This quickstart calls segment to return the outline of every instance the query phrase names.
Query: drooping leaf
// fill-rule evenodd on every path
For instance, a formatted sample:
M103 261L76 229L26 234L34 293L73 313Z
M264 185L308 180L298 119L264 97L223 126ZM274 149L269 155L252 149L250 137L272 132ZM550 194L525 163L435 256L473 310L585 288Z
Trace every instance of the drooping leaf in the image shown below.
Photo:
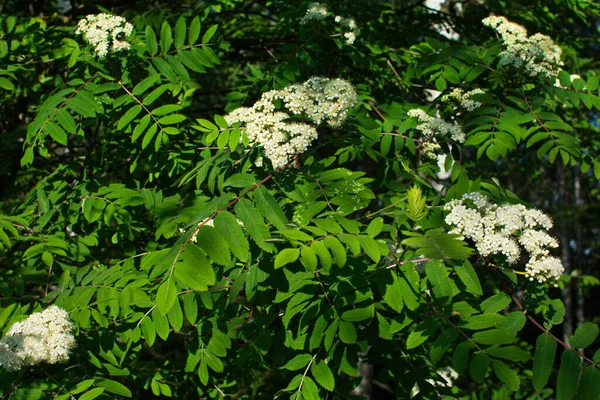
M556 352L557 342L549 335L543 332L536 341L533 366L533 375L532 382L535 389L540 394L547 382L550 376Z
M571 400L577 391L579 375L580 373L581 358L579 355L565 349L562 354L560 367L558 372L557 383L557 400Z
M324 388L329 391L333 391L335 386L335 382L333 374L331 370L327 364L322 360L314 360L310 370L312 375L318 384Z

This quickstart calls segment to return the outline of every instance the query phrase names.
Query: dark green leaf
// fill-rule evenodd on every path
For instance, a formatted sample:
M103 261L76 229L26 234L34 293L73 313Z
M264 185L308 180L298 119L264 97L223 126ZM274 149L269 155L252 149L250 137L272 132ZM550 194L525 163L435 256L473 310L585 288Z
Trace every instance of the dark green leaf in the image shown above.
M562 354L561 358L561 362L558 374L557 383L557 400L571 400L577 391L580 370L581 358L578 354L565 349Z
M538 338L536 342L533 367L533 376L532 380L535 390L539 393L541 393L545 386L550 376L556 352L557 343L550 335L543 333Z

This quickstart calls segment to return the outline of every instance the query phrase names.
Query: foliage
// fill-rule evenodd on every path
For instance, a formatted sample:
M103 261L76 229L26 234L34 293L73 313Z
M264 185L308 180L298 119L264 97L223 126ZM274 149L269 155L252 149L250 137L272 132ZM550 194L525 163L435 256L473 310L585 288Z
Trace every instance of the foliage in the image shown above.
M54 304L68 311L74 325L77 345L67 363L0 371L0 394L5 398L240 398L347 399L362 380L359 361L378 365L375 380L398 398L600 398L598 326L590 316L565 343L558 336L567 312L552 284L525 279L523 260L515 266L500 255L478 256L472 242L450 232L443 205L470 192L483 192L493 203L530 203L564 218L565 206L552 208L554 194L521 183L552 170L578 177L590 194L579 206L593 217L600 176L596 118L600 106L599 79L590 32L570 28L597 24L600 11L592 2L554 0L545 6L528 2L468 1L439 13L418 2L375 1L326 3L328 14L301 22L311 1L261 2L222 0L169 9L169 1L114 9L135 27L128 39L131 48L99 58L76 30L82 10L41 10L44 17L13 13L0 15L0 77L2 176L0 221L0 329L3 336L15 322ZM246 136L245 127L226 118L235 108L252 106L266 92L305 82L313 76L345 79L355 86L359 98L343 125L316 125L319 136L307 150L275 170ZM556 77L533 76L500 62L502 42L480 21L493 12L525 25L530 33L544 32L562 47L564 65ZM596 276L567 271L557 283L562 288L581 281L581 289L599 284ZM430 116L429 123L453 128L453 135L429 134L414 108ZM576 239L580 254L594 252L594 227ZM469 110L449 94L456 88L479 91L470 97ZM561 246L570 247L559 222L557 228ZM450 26L458 36L449 38L439 33ZM357 25L349 41L350 17ZM89 6L89 13L113 11ZM300 113L291 122L308 122Z

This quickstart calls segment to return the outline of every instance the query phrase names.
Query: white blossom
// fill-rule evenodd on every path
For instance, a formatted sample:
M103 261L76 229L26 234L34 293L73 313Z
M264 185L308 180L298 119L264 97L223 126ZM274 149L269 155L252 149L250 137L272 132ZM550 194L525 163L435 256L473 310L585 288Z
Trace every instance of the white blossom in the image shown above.
M448 102L454 99L458 101L461 107L468 111L472 111L480 107L482 103L477 101L471 100L470 97L476 94L484 94L483 90L479 89L475 89L471 91L465 93L461 88L455 88L453 91L446 95L442 96L442 101Z
M319 3L311 3L308 7L305 16L300 20L300 24L306 24L312 20L322 20L326 18L327 14L327 8Z
M553 224L549 216L536 209L530 209L520 204L506 204L498 206L492 203L484 196L477 192L465 194L460 200L453 200L447 203L444 208L449 212L445 219L446 223L453 227L449 232L472 240L479 253L485 257L496 254L504 256L510 265L518 262L523 250L530 256L525 271L525 276L532 280L537 279L540 283L550 279L559 279L564 269L559 259L549 256L549 249L558 247L558 241L547 233Z
M465 135L460 125L449 123L440 118L432 117L420 109L410 109L407 114L421 122L416 127L416 129L422 132L426 139L430 139L439 134L445 136L449 136L454 141L458 143L463 143L465 140Z
M325 121L331 126L339 126L347 117L349 110L357 100L357 96L353 86L345 80L314 77L301 84L294 84L280 90L274 90L264 93L258 101L251 107L238 108L224 117L229 124L240 122L245 124L246 134L251 144L260 146L264 149L265 155L271 162L274 168L278 168L288 163L295 154L304 152L317 137L317 131L315 126L299 122L288 122L290 114L305 117L317 125ZM282 103L284 108L290 112L277 111L275 104L279 99Z
M505 17L499 16L491 16L481 20L484 25L492 28L500 35L502 43L505 49L500 54L500 65L508 65L520 69L524 69L527 74L532 77L539 76L546 78L556 76L559 71L559 66L563 64L560 59L562 52L559 46L556 45L551 38L545 35L538 33L528 37L526 29L519 25L508 21Z
M24 320L13 324L4 339L0 340L0 366L8 370L17 370L25 366L35 365L44 362L51 364L68 361L70 352L75 345L75 339L72 333L73 325L67 312L63 309L56 306L52 306L40 313L34 313Z
M122 39L132 34L133 26L121 17L103 13L95 15L88 15L86 18L79 21L76 33L84 35L84 40L92 45L98 57L103 58L108 54L109 50L116 51L126 50L130 48L130 43Z

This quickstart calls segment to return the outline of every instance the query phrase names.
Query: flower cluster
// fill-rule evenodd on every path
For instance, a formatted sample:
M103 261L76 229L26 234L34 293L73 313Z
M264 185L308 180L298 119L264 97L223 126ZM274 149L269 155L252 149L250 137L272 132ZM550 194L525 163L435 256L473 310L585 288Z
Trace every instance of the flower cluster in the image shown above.
M52 306L42 312L30 315L26 320L13 324L4 339L0 340L0 366L8 370L17 370L25 366L35 365L44 362L52 364L68 360L70 352L75 345L75 339L72 333L73 325L66 311L56 306Z
M417 119L419 123L416 127L416 129L422 132L426 139L433 139L438 134L451 137L449 138L458 143L463 143L465 140L465 135L460 125L458 125L447 122L440 118L432 117L420 109L412 109L408 111L408 115L413 118Z
M319 3L311 3L308 7L307 11L304 17L301 19L300 24L306 24L312 20L322 20L326 18L327 14L327 8Z
M346 119L349 110L357 100L357 96L353 86L348 82L341 79L331 79L319 77L314 77L301 84L292 85L280 90L274 90L264 93L258 101L251 107L238 108L224 117L229 124L240 122L246 125L246 134L251 144L255 144L264 148L266 157L270 160L274 168L278 168L288 163L295 154L304 152L317 136L316 128L312 125L296 122L288 122L291 114L306 117L315 124L326 122L331 126L338 126ZM275 103L280 100L282 104L289 112L277 111Z
M338 23L348 30L342 34L346 39L346 44L353 44L356 38L356 34L357 26L355 20L351 18L347 18L340 16L335 16L335 22Z
M531 280L537 279L540 283L550 279L558 279L564 270L561 261L557 258L549 255L549 248L558 248L558 241L546 232L553 227L552 219L537 209L529 209L520 204L505 204L499 206L490 202L486 197L476 191L465 195L459 200L452 200L445 205L445 210L450 212L445 219L446 223L454 227L449 233L458 234L473 241L479 253L483 256L498 254L504 255L508 264L515 264L520 259L522 248L529 256L529 260L526 266L525 275Z
M357 28L355 20L351 18L346 18L338 15L334 17L335 22L339 24L347 44L353 44L356 38ZM300 24L304 25L312 21L319 21L324 20L327 16L328 11L326 7L319 3L311 3L308 7L305 16L300 20Z
M526 29L520 25L508 21L505 17L497 16L491 16L482 20L483 24L495 30L500 36L505 49L500 54L501 59L499 64L512 66L516 68L523 68L529 76L534 77L539 75L545 78L556 76L559 71L559 67L562 63L560 59L562 53L560 47L556 45L550 37L539 33L532 36L528 37Z
M103 13L95 15L88 15L86 18L79 21L76 33L84 35L84 39L93 46L98 57L102 58L106 56L110 50L115 51L126 50L130 48L130 44L123 39L132 33L133 26L121 17Z
M442 96L442 101L447 102L454 100L458 101L461 107L468 111L472 111L480 107L483 103L473 100L471 100L470 97L477 94L482 94L485 92L480 89L475 89L471 91L465 93L461 88L455 88L453 91L446 95Z

